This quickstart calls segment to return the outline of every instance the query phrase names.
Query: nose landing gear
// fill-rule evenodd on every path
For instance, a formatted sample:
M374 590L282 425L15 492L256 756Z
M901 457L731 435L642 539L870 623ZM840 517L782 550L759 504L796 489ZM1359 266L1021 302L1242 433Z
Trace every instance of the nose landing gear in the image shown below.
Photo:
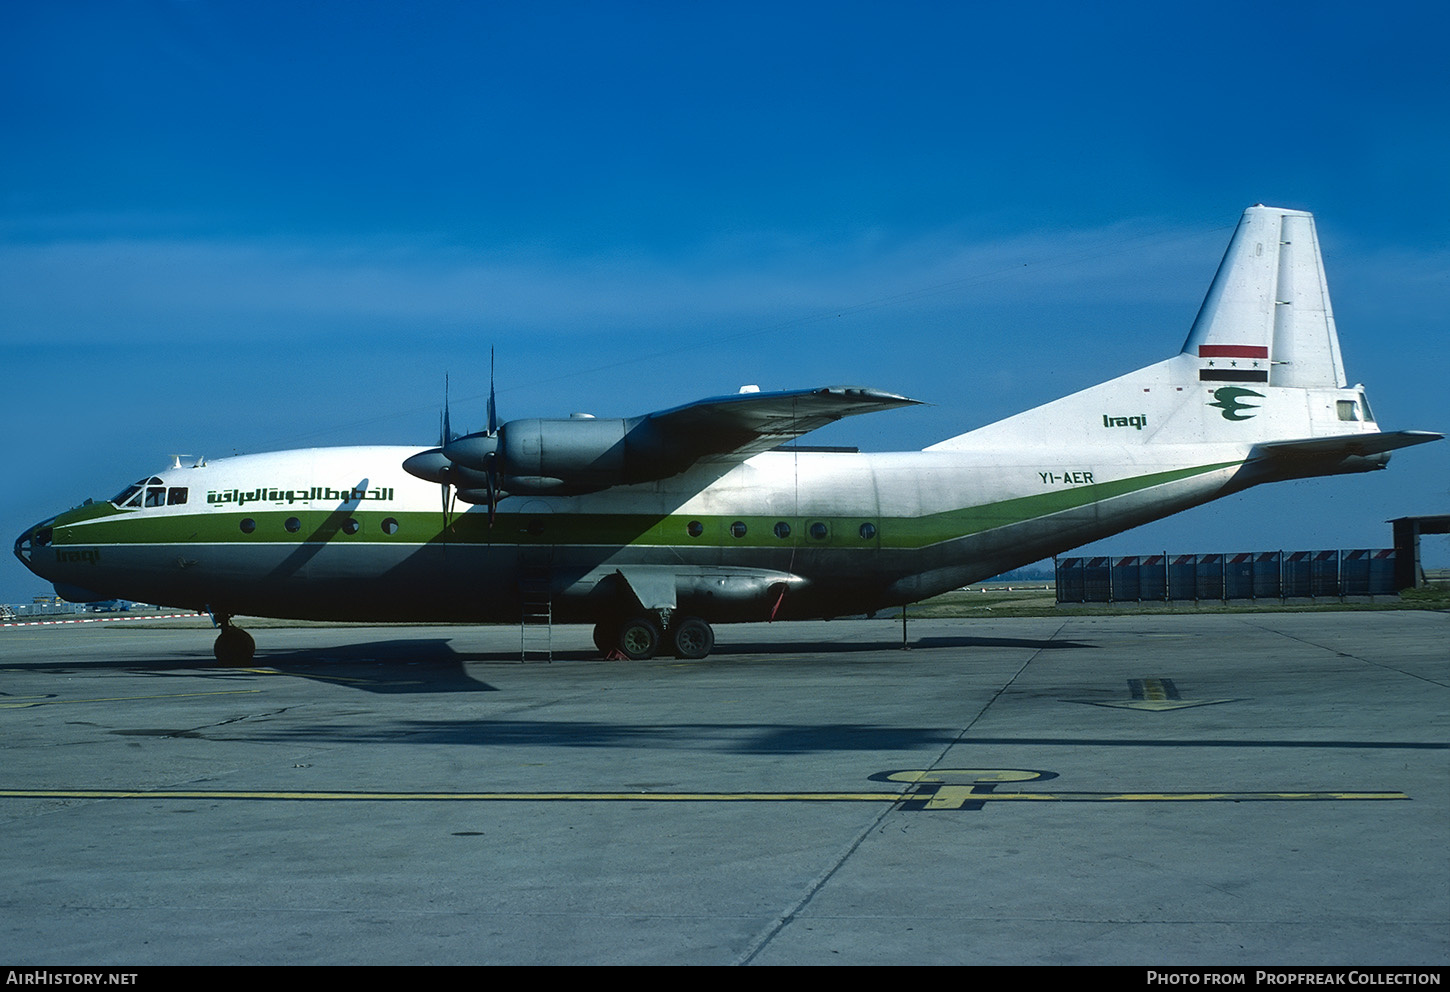
M244 630L233 625L230 616L222 615L214 615L214 619L220 629L214 645L214 654L218 663L228 666L240 666L248 664L252 661L255 650L255 642L251 635Z

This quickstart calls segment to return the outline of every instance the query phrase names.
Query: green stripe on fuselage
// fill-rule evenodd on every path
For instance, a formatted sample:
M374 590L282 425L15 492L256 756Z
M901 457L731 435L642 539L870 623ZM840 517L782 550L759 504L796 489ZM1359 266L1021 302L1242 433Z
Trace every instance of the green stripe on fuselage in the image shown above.
M971 535L1090 505L1162 485L1176 482L1238 466L1241 462L1231 461L1085 485L932 514L923 517L893 522L893 533L898 523L904 525L908 535L895 535L890 544L896 547L920 547Z
M1015 524L1233 467L1240 462L1224 462L1090 484L913 517L822 516L559 513L526 514L499 512L492 527L482 512L451 515L445 530L442 511L346 511L302 508L249 512L149 513L145 510L99 512L88 507L60 515L53 528L55 545L83 545L375 543L414 545L437 543L493 545L680 546L763 548L814 547L915 549ZM812 524L826 524L826 538L811 537ZM790 526L789 536L780 539L774 529L781 520ZM701 534L692 537L687 530L693 521L701 524ZM866 522L876 528L868 538L861 533ZM359 524L354 534L344 528L349 519ZM254 523L249 533L240 529L244 519ZM386 521L397 523L392 534L384 531ZM736 524L744 524L744 536L735 536Z

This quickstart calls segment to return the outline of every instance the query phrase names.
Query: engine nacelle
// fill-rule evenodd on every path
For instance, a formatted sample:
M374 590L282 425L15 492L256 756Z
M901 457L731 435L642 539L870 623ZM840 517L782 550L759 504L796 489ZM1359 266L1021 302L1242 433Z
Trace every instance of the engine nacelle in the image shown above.
M568 419L527 419L508 422L499 430L500 486L510 493L563 495L592 492L628 482L626 438L631 424L623 419L572 418Z
M460 497L468 499L481 487L463 479L463 473L493 473L498 491L519 495L574 495L665 478L684 470L693 459L662 440L648 418L610 419L576 417L567 419L520 419L503 424L495 434L479 433L452 440L439 452L451 465L445 474L430 462L431 452L410 459L415 475L447 479L460 487Z

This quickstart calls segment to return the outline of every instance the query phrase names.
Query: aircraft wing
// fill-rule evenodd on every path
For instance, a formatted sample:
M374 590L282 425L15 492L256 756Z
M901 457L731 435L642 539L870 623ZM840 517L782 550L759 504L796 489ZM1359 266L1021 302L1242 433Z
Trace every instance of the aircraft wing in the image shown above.
M750 392L706 399L644 416L642 426L659 447L692 460L715 457L746 457L775 447L845 417L921 403L904 396L864 387L831 386L811 389L770 392Z
M844 417L919 403L906 397L868 388L837 386L769 393L749 392L701 400L687 405L627 419L515 420L492 430L453 439L440 447L419 452L403 462L405 470L421 479L455 487L460 500L494 506L505 495L575 495L668 478L704 461L735 462L771 448Z

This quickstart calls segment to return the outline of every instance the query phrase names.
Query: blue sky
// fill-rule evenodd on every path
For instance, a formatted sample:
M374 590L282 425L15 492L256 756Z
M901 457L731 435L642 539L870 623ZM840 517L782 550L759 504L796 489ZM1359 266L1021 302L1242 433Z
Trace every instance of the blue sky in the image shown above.
M445 373L451 378L455 425L482 425L490 347L496 347L501 415L636 414L757 383L768 389L851 382L904 392L933 405L835 424L816 438L873 450L920 447L1177 352L1243 207L1262 201L1316 212L1349 377L1364 382L1384 427L1450 428L1450 153L1450 14L1434 3L884 4L66 2L0 4L0 340L8 373L0 411L12 467L0 517L5 537L86 497L107 497L181 453L218 458L235 452L349 443L434 443ZM1103 553L1385 546L1390 516L1445 511L1450 501L1450 441L1400 453L1387 473L1270 486L1093 546ZM24 601L48 589L12 560L0 569L0 601ZM1426 548L1450 564L1444 538Z

